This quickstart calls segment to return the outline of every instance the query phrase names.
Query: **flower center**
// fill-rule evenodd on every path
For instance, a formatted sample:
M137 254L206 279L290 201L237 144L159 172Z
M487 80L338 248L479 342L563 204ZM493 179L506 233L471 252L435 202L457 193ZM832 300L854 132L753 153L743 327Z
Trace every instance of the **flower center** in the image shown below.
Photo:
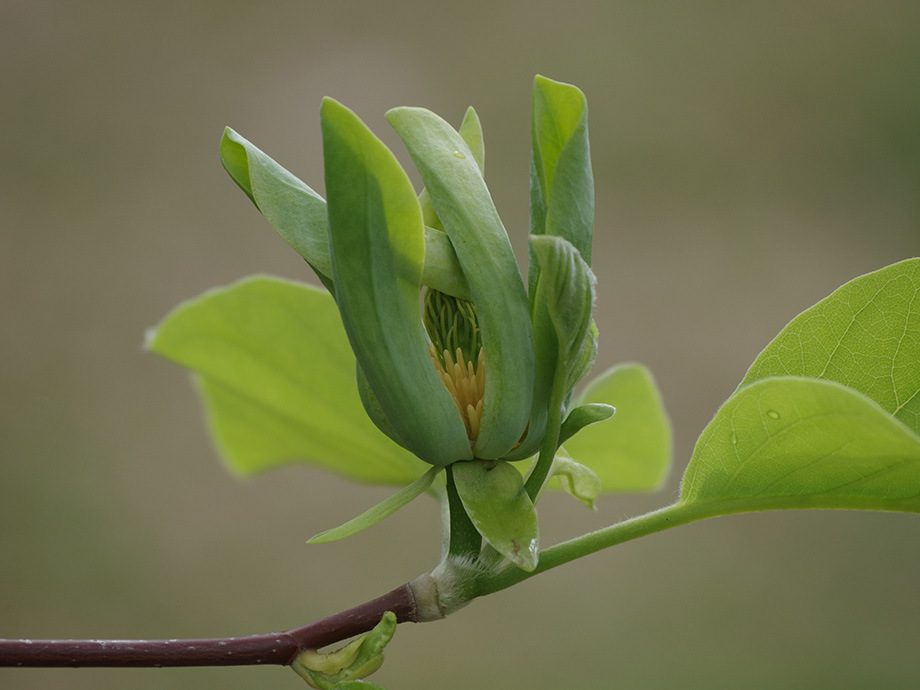
M478 437L482 415L485 374L485 363L475 308L473 304L429 288L425 296L424 322L431 341L429 352L436 369L455 402L465 425L469 440L473 443Z

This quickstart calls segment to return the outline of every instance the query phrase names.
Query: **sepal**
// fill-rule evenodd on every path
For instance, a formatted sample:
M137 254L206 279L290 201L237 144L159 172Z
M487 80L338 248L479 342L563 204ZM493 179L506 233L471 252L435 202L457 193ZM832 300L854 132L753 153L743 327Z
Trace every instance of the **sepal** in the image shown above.
M525 490L520 472L508 462L499 460L475 460L457 463L451 467L459 496L470 519L478 531L494 549L521 569L531 571L537 567L539 546L537 518L533 503Z

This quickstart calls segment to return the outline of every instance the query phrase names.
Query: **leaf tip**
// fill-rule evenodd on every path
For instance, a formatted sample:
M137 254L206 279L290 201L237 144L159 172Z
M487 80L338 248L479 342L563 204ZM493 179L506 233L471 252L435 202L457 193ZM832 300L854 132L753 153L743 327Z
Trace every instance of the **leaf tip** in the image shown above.
M511 551L508 555L516 566L527 572L532 572L536 569L539 559L538 539L532 539L524 546L516 540L511 540Z

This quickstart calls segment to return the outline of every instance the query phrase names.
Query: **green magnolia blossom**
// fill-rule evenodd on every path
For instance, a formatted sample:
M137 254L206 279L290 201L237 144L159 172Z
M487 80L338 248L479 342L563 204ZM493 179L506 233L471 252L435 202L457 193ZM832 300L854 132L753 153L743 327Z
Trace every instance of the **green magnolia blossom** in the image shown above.
M446 232L472 299L464 303L468 319L472 317L480 350L445 349L450 333L437 334L460 315L461 302L429 287L429 305L438 300L441 313L423 323L420 306L425 250L425 237L422 207L408 178L391 152L348 109L327 98L321 110L333 282L337 305L357 359L365 407L379 427L421 459L437 466L461 460L503 458L519 443L527 428L532 402L534 374L534 346L527 294L507 237L469 146L448 124L427 110L402 108L387 114L415 159L433 207ZM464 395L463 389L478 383L483 387L472 395Z
M393 154L351 111L328 97L321 108L332 280L339 310L358 363L358 378L365 408L381 430L429 464L442 465L469 459L520 459L532 455L542 443L552 408L559 408L591 364L596 347L591 318L594 279L587 262L591 250L593 195L583 94L573 87L537 78L535 100L565 100L577 118L564 139L540 137L545 146L535 147L534 174L537 195L532 256L529 298L504 229L482 176L482 137L474 111L470 110L459 132L435 114L420 108L396 108L386 117L403 140L426 186L420 199ZM443 233L440 243L453 266L451 287L425 284L426 221L428 238ZM558 166L575 169L560 176L569 187L554 195L553 177ZM419 294L426 290L426 319L421 319ZM535 126L539 131L541 111L535 113Z
M180 307L150 336L149 347L197 371L218 445L234 468L248 473L300 457L365 481L410 482L402 491L348 524L313 538L327 542L366 528L429 488L446 466L447 482L435 490L450 503L450 553L477 552L481 538L525 570L537 566L537 530L533 503L554 473L587 505L600 490L653 488L661 482L670 452L668 426L648 372L634 364L606 373L573 402L573 390L594 363L598 334L592 318L595 279L590 269L594 204L585 97L577 88L541 77L535 78L532 127L530 261L526 285L483 177L484 151L480 121L471 107L457 130L428 109L395 108L386 117L404 143L425 185L418 195L392 152L348 108L327 97L321 107L326 200L228 127L221 144L222 164L279 234L313 267L329 294L264 279L247 282ZM343 360L325 302L333 300L354 356L354 388L367 415L382 432L431 468L412 471L414 460L373 438L353 413L352 392L312 377L341 381ZM657 429L641 437L664 440L653 448L633 434L593 436L585 427L611 417L616 398L629 399ZM511 461L533 459L526 480ZM310 337L310 322L327 330ZM314 354L297 359L293 354L306 348ZM618 454L618 445L630 450L628 458Z

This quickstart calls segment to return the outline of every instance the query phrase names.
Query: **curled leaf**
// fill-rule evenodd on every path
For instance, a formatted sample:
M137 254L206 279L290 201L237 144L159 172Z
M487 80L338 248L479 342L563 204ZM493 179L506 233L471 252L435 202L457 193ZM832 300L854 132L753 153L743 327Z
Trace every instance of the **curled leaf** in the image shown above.
M597 340L591 338L595 277L575 246L559 236L531 236L530 242L540 268L540 273L535 300L535 310L545 303L546 312L555 331L558 351L558 362L555 376L564 378L566 383L566 396L585 372L586 351L594 349Z
M558 444L562 445L573 436L586 426L607 420L615 414L616 408L604 403L588 403L574 408L569 414L563 423L560 432Z
M557 479L562 490L577 498L581 503L592 510L596 510L595 502L602 489L601 482L598 476L589 468L577 462L567 455L564 449L560 448L556 454L551 472L551 476Z
M340 690L351 687L380 668L383 662L383 651L395 632L397 620L393 612L387 610L377 625L369 632L357 638L341 649L330 653L321 653L314 650L306 650L300 653L291 664L293 670L305 680L310 686L319 690Z

